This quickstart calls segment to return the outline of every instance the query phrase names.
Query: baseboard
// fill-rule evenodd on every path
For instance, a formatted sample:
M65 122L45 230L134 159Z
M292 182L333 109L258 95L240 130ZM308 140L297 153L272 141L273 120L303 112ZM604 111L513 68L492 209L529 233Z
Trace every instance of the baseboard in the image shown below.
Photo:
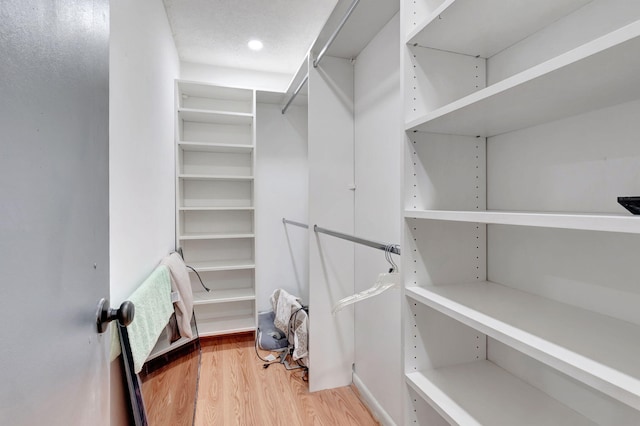
M359 393L360 398L369 409L374 417L384 426L396 426L396 424L389 415L378 402L361 380L356 373L353 373L353 382Z

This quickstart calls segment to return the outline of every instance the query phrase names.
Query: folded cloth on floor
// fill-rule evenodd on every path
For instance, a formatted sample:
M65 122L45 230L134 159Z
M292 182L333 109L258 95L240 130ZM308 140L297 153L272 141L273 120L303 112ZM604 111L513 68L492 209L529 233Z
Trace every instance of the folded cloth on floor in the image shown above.
M127 330L134 364L134 373L139 373L144 363L153 349L160 335L163 331L174 311L173 305L171 301L171 281L168 267L160 264L152 273L128 299L135 305L135 312L133 321L127 326Z
M272 294L270 299L273 310L275 314L274 325L284 333L288 341L294 346L293 357L294 360L302 360L303 364L307 365L306 360L308 353L308 316L305 310L303 309L299 299L282 289L276 289Z
M160 264L168 267L170 274L172 291L178 292L181 298L175 303L175 310L178 329L181 336L188 338L193 337L191 326L191 321L193 309L193 296L190 278L185 264L182 258L179 254L174 252L163 259Z

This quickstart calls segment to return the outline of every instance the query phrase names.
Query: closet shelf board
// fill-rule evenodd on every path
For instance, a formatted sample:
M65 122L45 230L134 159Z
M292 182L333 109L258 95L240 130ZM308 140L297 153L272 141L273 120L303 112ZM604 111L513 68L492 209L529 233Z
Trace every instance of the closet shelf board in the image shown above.
M571 229L593 231L618 232L636 234L640 234L640 218L630 215L567 213L525 212L491 211L457 211L435 210L406 210L404 214L406 218L424 219L450 221L508 225Z
M255 292L253 288L241 288L237 289L227 289L221 290L211 289L211 292L193 292L193 301L194 305L221 303L244 301L255 300Z
M196 109L180 108L178 111L178 115L183 121L216 124L241 125L250 126L253 122L253 115L248 113L241 113L218 111L202 110Z
M251 233L217 234L190 233L186 234L180 235L179 240L207 240L230 239L245 239L254 238L255 234Z
M254 211L256 207L179 207L179 211Z
M220 100L240 101L245 102L251 102L253 95L252 90L217 86L204 84L200 82L181 80L178 83L181 95L186 96L208 98Z
M522 426L545 425L596 425L593 422L489 361L479 361L431 370L411 372L406 375L406 383L410 386L442 416L451 424L468 425Z
M598 390L635 408L640 410L640 364L637 357L640 352L640 327L631 323L558 302L491 282L474 282L476 283L425 287L411 286L406 289L407 296L486 334Z
M435 133L489 137L630 101L640 98L640 54L640 20L545 62L430 112L406 124L406 131L421 131ZM618 64L614 68L609 64Z
M255 320L254 315L248 316L242 316L225 317L213 319L205 319L198 322L198 332L199 336L204 337L245 332L256 331Z
M207 180L230 181L253 181L254 177L252 176L239 176L217 175L212 175L190 174L180 174L178 177L183 180Z
M182 141L177 144L183 151L198 152L234 153L251 153L254 149L253 145L227 144L221 144L197 142L190 142Z
M488 58L554 22L591 1L592 0L573 0L563 1L551 0L521 1L487 0L446 0L407 36L407 44L427 47L474 56Z
M255 269L255 262L252 260L240 260L234 261L230 260L220 261L203 261L193 262L188 260L184 262L189 266L193 267L196 271L201 272L229 271L232 270L242 270Z

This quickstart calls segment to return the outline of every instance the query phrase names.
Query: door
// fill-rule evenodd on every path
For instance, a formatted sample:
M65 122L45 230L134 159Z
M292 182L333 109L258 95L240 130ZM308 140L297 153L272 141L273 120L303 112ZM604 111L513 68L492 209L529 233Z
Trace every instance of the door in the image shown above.
M0 425L109 425L109 332L98 336L95 323L96 304L101 297L108 297L108 61L109 19L108 0L1 0L0 5L0 300Z

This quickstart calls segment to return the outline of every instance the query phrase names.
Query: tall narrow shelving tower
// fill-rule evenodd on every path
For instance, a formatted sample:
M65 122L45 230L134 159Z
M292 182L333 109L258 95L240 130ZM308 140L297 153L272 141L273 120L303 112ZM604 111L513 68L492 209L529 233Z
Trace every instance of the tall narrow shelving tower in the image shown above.
M617 196L640 196L640 146L638 142L640 106L640 3L631 1L572 0L510 1L495 0L402 0L403 82L405 105L403 265L404 281L404 355L406 424L558 424L640 424L640 282L636 271L640 252L640 217L632 216L617 204Z
M209 336L255 330L256 325L254 172L255 168L255 92L251 90L224 87L185 81L176 81L176 229L178 245L182 248L186 264L194 268L210 291L204 289L195 273L190 273L194 297L194 306L200 336Z

